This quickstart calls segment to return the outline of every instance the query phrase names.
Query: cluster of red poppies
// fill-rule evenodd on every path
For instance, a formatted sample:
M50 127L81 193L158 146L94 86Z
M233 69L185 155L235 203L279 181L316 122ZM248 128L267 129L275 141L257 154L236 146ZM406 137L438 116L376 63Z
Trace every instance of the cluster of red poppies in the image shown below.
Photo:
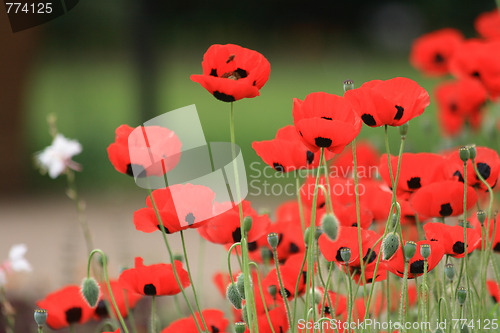
M476 147L474 159L467 161L467 174L459 150L441 153L403 153L401 157L382 155L369 143L355 143L357 169L353 169L354 149L341 153L358 136L363 123L371 127L404 125L399 133L405 138L408 121L422 114L431 101L427 92L414 81L407 78L398 77L386 81L372 80L355 89L347 90L344 96L321 92L309 94L304 100L295 99L293 106L294 124L280 129L273 140L252 143L253 148L266 164L281 173L324 166L325 175L308 176L301 186L298 199L281 204L272 216L257 213L249 201L243 200L239 205L229 202L217 202L215 192L205 186L185 183L154 190L146 200L146 206L136 211L133 218L136 229L148 233L173 233L195 228L205 240L228 248L245 237L249 259L260 264L264 273L251 269L252 290L255 300L255 313L260 332L286 332L290 327L290 311L287 304L303 296L322 299L317 304L319 313L342 322L376 316L387 307L381 294L376 296L373 307L366 308L365 298L354 299L350 307L344 291L317 288L311 292L308 282L322 274L320 254L328 261L327 268L336 265L359 285L385 280L390 272L402 278L408 264L408 278L415 278L436 267L444 255L460 258L484 246L481 229L484 222L473 218L460 224L453 218L444 223L444 217L456 217L464 213L464 192L466 188L465 205L468 210L483 200L488 186L495 187L500 174L500 158L494 150L484 147ZM191 76L218 99L227 102L256 96L269 77L270 67L266 59L258 53L235 45L214 45L208 50L202 63L204 74ZM130 171L137 167L149 175L161 176L174 168L179 158L180 140L167 129L141 126L141 131L150 133L162 143L157 145L131 139L132 128L122 124L116 131L116 141L107 148L110 160L118 172L138 176ZM143 296L173 295L190 285L189 276L180 263L144 266L142 258L136 258L135 267L124 271L112 286L122 316ZM48 310L48 325L55 329L107 315L104 305L109 296L104 291L96 309L90 308L83 299L77 286L71 286L49 295L37 305ZM203 323L212 333L225 332L229 323L220 310L208 309L189 317L172 322L163 332L197 332ZM410 240L416 240L416 251L411 260L406 259L401 245L389 256L381 260L382 239L387 223L393 223L393 214L401 219L394 224L402 223L403 245ZM233 315L236 321L246 320L241 308L246 302L231 294L231 287L240 275L220 272L213 279L224 298L228 296L235 307ZM491 247L500 252L500 228L494 229L495 219L490 216ZM334 216L336 232L334 237L321 228L326 216ZM433 61L449 63L447 49L434 56ZM407 289L410 305L415 302L417 293L415 286ZM493 282L487 284L491 293L498 299L498 285ZM480 80L489 78L489 71L478 68ZM319 249L318 257L308 256L310 247ZM467 242L464 238L464 223L473 226L466 229ZM425 258L420 248L431 251ZM488 185L484 184L476 174L475 168ZM397 187L393 188L394 178L398 174ZM417 227L418 221L424 225L420 231ZM433 42L436 48L446 44ZM233 253L244 254L237 247ZM309 238L306 231L316 233ZM177 161L168 161L172 155ZM432 222L436 217L442 222Z
M500 95L500 15L497 9L482 14L475 20L475 28L480 37L466 39L462 33L456 29L450 28L445 28L423 35L414 42L410 56L410 60L413 66L430 76L441 76L452 74L455 79L441 83L436 87L435 92L439 112L438 117L443 133L450 136L454 136L460 133L466 123L474 130L479 130L485 116L487 100L496 101Z

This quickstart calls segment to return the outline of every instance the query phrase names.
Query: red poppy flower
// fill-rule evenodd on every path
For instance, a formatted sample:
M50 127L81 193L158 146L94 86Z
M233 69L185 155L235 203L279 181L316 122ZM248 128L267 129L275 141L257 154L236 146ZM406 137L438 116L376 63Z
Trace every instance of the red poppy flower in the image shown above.
M380 292L375 296L375 300L371 304L370 312L373 316L373 318L378 318L381 312L387 309L387 296ZM417 303L418 297L417 289L415 285L408 281L407 294L408 308L410 308ZM395 312L398 307L400 299L401 291L395 286L391 286L391 290L395 292L391 292L389 297L390 297L391 312Z
M128 313L128 309L133 309L143 296L135 293L131 293L126 291L118 280L111 280L110 283L114 298L119 310L122 317L127 317ZM103 282L104 283L100 283L100 289L102 294L98 301L97 305L94 311L94 319L98 320L109 317L108 309L106 303L108 304L113 311L114 315L117 316L116 311L110 299L107 284Z
M379 80L374 80L364 83L360 88L348 90L345 95L346 99L351 102L365 124L372 127L376 127L384 125L399 126L422 114L424 110L430 103L430 97L426 90L410 79L402 77L398 77L385 81Z
M450 61L450 69L453 75L459 78L472 77L480 80L489 93L491 98L496 99L500 94L500 40L484 41L473 39L469 39L461 44L457 49L454 55Z
M47 325L52 329L57 330L77 323L82 324L90 320L92 317L94 310L88 304L81 294L80 286L70 285L49 294L42 300L37 301L37 306L43 309L47 310Z
M229 321L224 318L224 313L217 309L206 309L201 312L204 320L211 333L215 333L224 332L229 325ZM167 327L162 330L161 333L176 333L180 332L187 333L197 333L198 331L195 320L192 316L180 319L173 322ZM198 312L194 315L196 316L196 320L203 330L204 326L200 316Z
M442 130L446 134L452 136L460 133L465 123L468 123L473 130L478 130L480 126L482 118L482 108L487 98L487 91L478 79L466 77L456 81L442 83L434 90L438 105L438 116Z
M203 75L191 75L191 80L200 84L217 99L226 102L231 102L239 100L243 98L252 98L259 95L259 91L268 80L270 73L270 64L263 55L255 51L232 44L221 45L215 44L210 47L205 54L202 63Z
M499 303L500 301L500 288L497 282L493 280L488 280L487 283L487 287L490 295L495 303Z
M424 186L440 180L444 180L444 173L443 171L445 159L441 155L430 153L403 153L401 161L399 177L397 187L398 192L403 191L412 192ZM389 171L387 155L381 157L379 170L381 177L389 187L392 187L392 183L391 176ZM391 156L391 164L393 177L396 177L399 159L398 156Z
M198 229L200 235L207 240L213 243L230 245L241 240L240 216L239 207L236 205L231 209L210 219L210 220ZM248 242L250 243L254 242L264 235L267 235L267 231L270 223L270 220L267 214L260 215L252 208L249 201L242 200L243 217L250 216L252 219L252 227L248 233Z
M433 241L437 241L444 247L445 254L450 255L456 258L461 258L465 256L464 232L464 228L458 225L450 226L443 223L426 223L423 227L425 234L427 240ZM469 228L467 230L467 253L469 254L481 245L481 235L475 229Z
M378 172L377 168L379 164L379 154L376 148L370 143L366 141L361 141L356 144L356 153L358 173L358 179L369 178L376 178ZM332 177L353 178L354 174L354 166L352 149L346 149L345 151L335 157L329 169L329 175Z
M119 327L116 331L112 332L102 332L105 333L120 333L120 329Z
M475 30L480 34L483 38L490 39L500 38L500 13L496 7L494 10L480 14L476 19L474 23Z
M440 243L436 241L435 242L424 240L416 242L417 246L415 254L409 262L408 274L408 278L412 279L423 274L424 272L424 259L420 253L421 244L429 244L431 248L431 255L427 258L428 266L427 272L432 270L441 260L444 254L444 250ZM404 277L404 265L405 261L402 247L400 246L392 258L386 261L386 266L389 271L400 277Z
M109 145L107 149L109 159L118 172L137 177L152 176L162 176L167 172L175 168L180 159L181 149L182 143L174 132L166 128L158 126L141 126L134 129L127 125L122 125L116 129L116 135L115 142Z
M156 264L145 266L141 257L135 257L135 267L124 271L120 274L119 281L127 291L147 296L156 296L173 295L178 294L181 290L175 278L172 265L170 264ZM184 270L180 261L175 261L175 266L180 282L184 288L190 285L190 281L187 271Z
M252 147L265 163L272 167L279 172L287 172L299 169L308 169L318 167L320 154L311 152L303 143L297 131L293 125L289 125L278 130L275 139L266 141L253 142ZM328 160L334 156L332 153L327 153L326 158Z
M338 294L332 291L328 291L328 294L325 300L325 303L320 302L318 305L318 311L320 314L322 310L324 310L324 314L331 318L339 316L347 312L347 297L341 294ZM323 300L324 294L324 288L316 288L321 294L321 300ZM330 303L331 300L331 305Z
M485 147L476 147L477 154L474 161L478 170L481 175L491 187L495 187L500 173L500 158L498 154L495 150ZM459 155L459 150L457 149L448 155L446 163L448 175L452 178L457 180L463 183L464 181L463 174L464 176L464 164ZM467 185L486 190L486 186L480 181L475 172L471 160L467 161Z
M449 72L449 61L458 46L463 42L464 38L461 32L455 29L449 28L445 28L429 33L425 34L414 41L412 47L410 54L410 61L413 66L428 75L434 76L438 76L446 74Z
M421 215L421 219L424 219L432 217L439 217L456 216L463 214L464 186L462 183L450 180L446 180L433 183L422 187L414 193L410 200L410 203L415 212ZM469 186L467 190L466 206L468 210L477 202L477 195L473 188Z
M321 148L325 148L334 153L340 153L359 133L362 126L362 122L354 111L353 107L349 101L343 97L322 92L318 92L307 95L304 101L294 98L293 112L294 124L305 145L313 152L317 151Z
M210 218L215 215L214 204L215 194L210 188L200 185L184 184L176 184L163 189L157 189L152 192L153 197L166 233L172 233L189 228L198 228ZM150 233L160 230L160 223L149 195L146 200L147 208L142 208L134 212L134 224L137 230Z
M259 313L257 316L257 323L259 330L259 332L264 333L269 333L276 332L274 333L283 332L288 332L289 326L287 316L284 306L277 306L269 311L269 317L272 324L272 330L267 317L265 313ZM245 333L250 333L248 326Z

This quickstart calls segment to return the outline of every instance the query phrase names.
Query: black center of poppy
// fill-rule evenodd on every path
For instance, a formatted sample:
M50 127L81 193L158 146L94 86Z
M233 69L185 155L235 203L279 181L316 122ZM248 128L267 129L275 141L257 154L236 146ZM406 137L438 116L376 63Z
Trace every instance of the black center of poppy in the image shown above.
M285 291L286 298L289 298L291 295L290 291L288 289L284 288L284 293ZM283 296L281 292L281 287L279 291L280 295L280 296L284 297Z
M479 172L479 173L485 180L488 179L491 173L491 167L486 163L479 162L481 163L477 163L477 168ZM477 178L477 175L476 176Z
M310 151L307 151L306 156L307 160L307 164L311 164L313 162L314 158L314 153Z
M106 305L104 300L102 298L98 303L94 311L97 316L101 318L105 318L108 317L108 313Z
M142 178L147 176L146 171L143 166L136 164L128 164L127 167L126 174L133 177ZM135 171L135 176L134 174Z
M211 325L211 332L214 333L219 333L220 331L218 328L213 325Z
M438 53L436 53L434 58L434 62L438 64L444 63L445 59L442 54Z
M318 147L327 148L331 146L332 142L332 140L328 138L318 137L316 138L315 139L315 143Z
M450 112L454 114L457 113L458 109L458 105L454 102L453 102L449 104L449 108Z
M299 247L294 243L292 242L290 243L289 252L293 254L294 253L298 253L299 251Z
M74 307L65 311L65 315L67 323L70 324L74 323L79 322L82 316L82 308L78 307Z
M241 229L238 227L234 232L233 230L232 237L234 242L237 243L235 242L240 242L241 240Z
M332 120L332 118L330 117L326 117L324 116L320 118L327 120Z
M284 333L283 328L284 327L280 326L279 325L280 333Z
M155 286L152 284L145 284L143 290L144 294L149 296L153 296L157 295L157 291Z
M171 233L168 229L168 227L167 229L164 225L164 229L166 234L170 234ZM161 226L159 225L157 225L157 227L161 232Z
M357 222L356 222L351 225L353 227L357 227Z
M370 264L371 263L377 258L377 256L376 252L371 250L371 248L369 248L366 254L363 259L363 260L366 264Z
M329 306L325 306L324 309L324 313L326 314L330 314L330 307Z
M248 248L249 251L252 252L256 250L257 250L258 246L256 241L252 242L250 242L247 244Z
M396 105L395 106L396 110L397 108L397 112L394 118L394 120L399 120L403 117L404 109L402 106Z
M453 176L454 176L458 177L458 181L464 183L464 179L460 171L459 172L458 170L454 172Z
M210 73L210 77L211 76L217 77L218 76L217 73L217 69L212 69Z
M217 99L221 101L228 102L233 102L235 101L235 97L218 91L214 91L213 94L213 96Z
M498 252L500 252L500 242L497 242L493 249L493 251Z
M446 216L450 216L453 212L453 210L450 203L446 203L441 205L441 210L440 208L439 214L444 217Z
M319 209L325 208L324 207L326 203L325 202L321 202L318 206Z
M453 252L457 254L461 254L465 252L465 250L464 243L459 241L458 241L454 243L452 248Z
M475 71L471 73L471 76L476 78L480 79L480 73L477 71Z
M221 74L221 78L226 78L234 80L238 80L244 78L246 78L248 75L246 70L239 68L234 71L230 72L227 72L222 75Z
M276 171L280 172L284 172L285 170L282 164L275 162L273 163L273 167Z
M194 224L195 220L195 218L194 214L190 212L190 213L187 214L185 218L185 222L187 222L189 226L190 225Z
M363 114L361 117L364 123L369 126L375 126L376 124L376 122L373 116L369 114Z
M340 247L337 251L336 257L335 257L338 262L344 262L343 258L342 260L341 251L344 249L350 249L347 247Z
M417 260L410 265L410 270L409 268L410 273L415 274L420 274L424 273L424 260L420 260L422 259L418 260Z
M421 181L420 177L411 177L407 182L408 188L413 189L417 189L421 187Z

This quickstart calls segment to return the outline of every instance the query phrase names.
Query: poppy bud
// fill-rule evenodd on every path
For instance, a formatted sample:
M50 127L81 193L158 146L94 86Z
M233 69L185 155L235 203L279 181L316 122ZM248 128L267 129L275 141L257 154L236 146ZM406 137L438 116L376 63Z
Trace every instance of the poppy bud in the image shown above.
M392 228L394 228L399 224L400 220L399 216L397 214L393 214L391 220L392 224Z
M273 233L268 234L267 239L269 244L273 250L277 250L276 249L279 243L279 238L278 234L273 232Z
M261 256L263 261L266 262L270 261L272 259L273 255L272 251L267 247L264 246L260 248Z
M181 254L174 254L173 257L174 261L180 261L182 263L184 259L183 255Z
M37 322L38 327L41 327L45 325L47 318L47 310L43 309L36 309L34 312L34 317L36 324Z
M460 305L463 305L465 302L467 295L467 289L464 287L460 287L457 292L457 300Z
M348 264L351 258L351 252L350 248L342 248L340 252L342 260L347 264Z
M235 333L244 333L246 330L246 324L243 322L238 322L234 324L235 326Z
M274 299L277 293L277 287L275 285L271 285L268 287L268 291L269 293L273 298Z
M482 210L478 210L476 214L477 216L478 221L480 222L481 226L484 226L484 224L486 217L486 213Z
M98 284L94 278L90 277L91 278L85 278L82 283L81 290L82 293L84 297L87 302L92 308L96 306L99 297L100 291L99 285Z
M469 160L470 156L470 154L468 148L464 147L461 147L459 150L459 156L461 160L465 163Z
M311 294L312 298L316 304L320 304L322 301L322 297L323 299L321 292L319 290L315 289L313 294L312 296Z
M319 237L323 234L323 230L321 228L317 227L316 229L315 227L315 240L318 241Z
M251 216L246 216L244 219L243 224L245 233L248 234L252 227L253 220Z
M247 304L243 305L241 309L242 309L242 318L248 327L249 325L248 314L246 310L246 305Z
M474 161L474 160L477 155L476 145L475 144L471 144L466 146L468 149L470 155L470 159Z
M245 293L244 280L244 276L245 275L241 274L237 277L237 281L236 283L237 289L242 299L245 299Z
M309 246L310 238L311 229L310 227L306 229L304 234L304 238L306 249Z
M402 137L406 137L406 136L408 132L409 126L408 122L406 123L405 123L400 126L399 127L400 136Z
M343 82L344 92L345 92L349 90L355 89L354 88L354 81L349 79L347 79Z
M403 252L404 250L404 255L407 261L409 261L412 259L416 252L416 247L417 247L416 243L412 241L408 241L404 246Z
M420 248L420 253L424 259L427 259L431 254L431 248L429 244L422 244Z
M236 284L232 283L228 285L226 292L226 296L233 306L238 310L242 308L242 299L238 291Z
M388 260L393 257L393 256L399 248L400 243L400 239L398 234L394 232L387 234L385 238L382 243L383 259L384 260Z
M339 226L338 222L334 215L329 214L325 214L322 219L322 222L321 222L324 233L333 241L337 240Z
M445 275L449 278L447 279L453 280L455 276L455 272L454 265L450 263L448 263L447 265L446 263L444 270L445 268Z
M105 259L107 263L108 259L106 255L104 254L100 254L98 257L98 262L101 267L104 267L104 265Z

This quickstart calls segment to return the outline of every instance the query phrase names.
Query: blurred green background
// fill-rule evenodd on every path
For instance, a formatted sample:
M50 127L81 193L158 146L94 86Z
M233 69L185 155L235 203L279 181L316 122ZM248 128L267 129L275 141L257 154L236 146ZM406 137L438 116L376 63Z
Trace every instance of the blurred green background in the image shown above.
M20 66L25 68L22 85L19 127L21 167L0 190L4 194L14 191L37 193L64 186L65 182L40 176L32 166L32 154L50 144L51 140L46 123L47 114L54 113L61 133L82 143L84 151L74 159L83 165L84 171L78 175L78 184L84 188L100 191L135 187L132 180L115 172L107 157L106 148L114 139L114 131L121 123L136 126L156 115L191 104L196 104L208 141L229 141L229 104L217 101L199 85L190 80L190 75L200 73L203 54L210 45L216 43L234 43L259 51L267 57L272 67L271 75L258 98L239 101L235 104L237 142L242 147L247 164L260 160L251 148L252 141L272 139L279 128L292 122L292 97L303 98L310 92L321 91L342 94L342 80L349 78L358 86L371 79L387 79L397 76L405 76L416 80L432 94L432 89L439 80L424 77L409 65L408 54L413 39L426 32L449 26L461 29L468 38L474 36L473 23L478 13L495 8L494 1L393 1L319 2L308 4L302 1L209 2L205 1L86 1L81 2L67 14L39 27L14 34L4 30L4 36L14 41L32 34L29 64L2 63L2 72ZM443 147L443 143L438 144L439 130L436 126L434 103L425 114L412 123L407 150L420 151L435 151ZM382 147L382 129L364 128L361 135ZM11 83L1 76L1 86L7 86ZM0 145L12 144L4 138ZM397 135L393 135L393 145L397 144ZM0 112L7 113L13 111L3 108ZM6 155L3 163L11 163Z

